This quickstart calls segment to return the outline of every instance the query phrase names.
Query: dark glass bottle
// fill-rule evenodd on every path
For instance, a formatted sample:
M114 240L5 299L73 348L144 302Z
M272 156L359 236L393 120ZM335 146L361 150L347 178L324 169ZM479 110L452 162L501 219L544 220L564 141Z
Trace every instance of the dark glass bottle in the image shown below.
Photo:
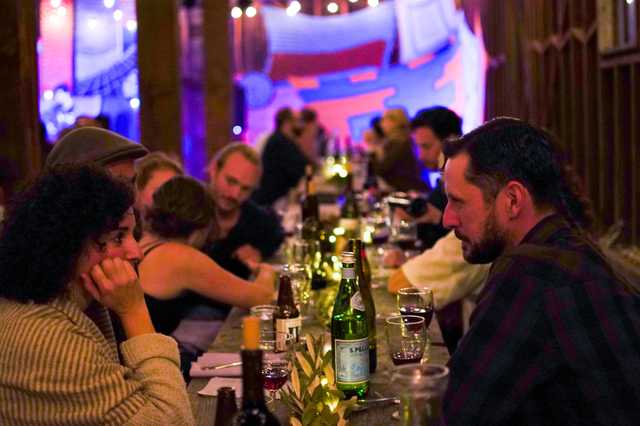
M363 186L363 189L369 192L370 194L373 193L377 196L379 189L378 179L374 169L375 157L375 153L371 153L367 154L367 167L365 179Z
M242 374L243 396L242 409L236 414L231 422L232 425L240 425L255 426L259 425L272 426L279 426L280 424L276 417L269 411L265 404L262 371L262 360L263 354L262 350L241 350L242 368Z
M311 288L314 290L320 290L326 288L332 280L333 268L332 258L334 251L334 245L330 240L327 230L320 226L318 233L318 238L316 242L312 268L312 275Z
M285 270L280 276L277 304L274 313L274 330L277 332L283 332L293 336L295 342L299 342L299 338L301 323L301 319L299 311L295 303L290 278ZM277 347L284 346L284 341L281 342L277 341Z
M371 279L371 269L366 254L364 243L359 239L353 239L349 241L348 249L354 253L355 257L355 261L356 273L359 278L359 285L360 291L365 308L369 335L369 357L370 373L375 373L377 366L377 349L376 314L375 304L372 296Z
M344 229L345 233L344 234L346 238L357 238L359 235L359 231L360 211L353 185L353 178L350 173L347 177L347 184L344 202L341 208L341 215L339 223L339 226Z
M309 219L314 219L315 221L319 221L319 207L318 200L313 182L313 169L311 165L308 165L305 170L305 193L301 205L302 220L303 224Z
M216 413L214 426L227 426L231 424L231 420L237 411L235 390L230 387L220 387L217 391Z
M348 399L355 395L359 398L363 398L367 393L369 385L369 339L366 312L359 286L359 279L355 269L355 258L353 252L342 252L342 278L339 291L336 297L332 315L331 326L333 361L337 388L343 392Z
M231 425L261 425L276 426L280 424L276 418L268 409L265 405L263 384L262 367L263 351L259 349L260 331L259 319L256 317L245 317L243 320L243 350L241 351L242 371L242 382L243 398L242 409L232 418Z

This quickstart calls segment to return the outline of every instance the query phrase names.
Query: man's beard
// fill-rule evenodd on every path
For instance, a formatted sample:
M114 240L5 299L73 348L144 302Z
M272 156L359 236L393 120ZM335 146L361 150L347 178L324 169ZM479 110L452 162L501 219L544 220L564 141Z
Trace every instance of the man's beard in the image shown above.
M467 246L463 248L463 256L468 263L475 264L480 264L491 263L502 254L506 246L506 239L503 230L499 229L493 209L486 220L481 240L477 243L473 243L456 233L456 236Z

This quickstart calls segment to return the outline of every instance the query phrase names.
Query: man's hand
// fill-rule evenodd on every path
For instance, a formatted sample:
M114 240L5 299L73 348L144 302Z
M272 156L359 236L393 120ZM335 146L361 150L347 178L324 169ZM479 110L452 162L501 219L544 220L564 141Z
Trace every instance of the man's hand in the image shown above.
M398 269L390 275L388 283L388 291L393 294L396 294L400 289L408 287L413 287L403 272L402 269Z
M250 245L246 244L237 249L234 253L233 257L241 261L251 269L251 266L261 262L262 258L261 253L257 249Z
M94 265L89 273L85 273L81 276L85 289L100 303L117 314L121 320L126 335L130 338L140 334L153 333L154 329L151 322L144 297L144 293L139 283L138 277L131 263L120 258L107 258L98 264Z

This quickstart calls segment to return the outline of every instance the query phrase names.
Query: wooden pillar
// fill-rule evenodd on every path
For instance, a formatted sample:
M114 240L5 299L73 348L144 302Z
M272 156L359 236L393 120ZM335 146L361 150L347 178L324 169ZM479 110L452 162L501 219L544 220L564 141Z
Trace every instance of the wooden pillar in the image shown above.
M0 91L0 154L14 165L19 178L36 174L40 169L42 161L39 145L38 88L36 49L37 8L35 0L5 2L0 18L0 78L3 87Z
M231 51L229 28L230 10L228 2L217 0L203 0L203 22L204 44L204 56L205 60L204 75L206 136L209 156L230 142L232 118L232 84Z
M140 97L141 101L140 112L140 124L141 142L151 150L160 150L182 154L181 131L180 49L179 45L178 0L136 0L136 6L138 26L138 60Z

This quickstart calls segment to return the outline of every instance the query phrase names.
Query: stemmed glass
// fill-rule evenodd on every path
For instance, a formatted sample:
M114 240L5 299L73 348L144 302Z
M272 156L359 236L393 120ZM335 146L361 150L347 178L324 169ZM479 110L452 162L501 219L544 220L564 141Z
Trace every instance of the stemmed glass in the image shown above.
M420 363L423 357L427 341L427 333L424 318L419 316L403 315L392 315L386 319L385 326L385 330L389 352L394 366L411 363Z
M311 278L310 269L305 263L294 263L286 266L285 270L289 275L294 295L294 301L298 308L303 319L308 316L308 310L311 297Z
M416 222L400 219L392 221L391 232L391 242L399 247L403 252L405 259L413 257L416 253L417 231Z
M397 296L397 307L402 315L416 315L424 318L426 328L428 328L432 320L434 309L434 301L432 289L427 288L423 288L407 287L399 290Z
M260 348L264 353L262 371L263 380L265 389L269 391L270 396L274 401L276 392L283 387L289 377L291 366L293 344L294 340L293 336L283 332L269 331L265 331L260 333Z

